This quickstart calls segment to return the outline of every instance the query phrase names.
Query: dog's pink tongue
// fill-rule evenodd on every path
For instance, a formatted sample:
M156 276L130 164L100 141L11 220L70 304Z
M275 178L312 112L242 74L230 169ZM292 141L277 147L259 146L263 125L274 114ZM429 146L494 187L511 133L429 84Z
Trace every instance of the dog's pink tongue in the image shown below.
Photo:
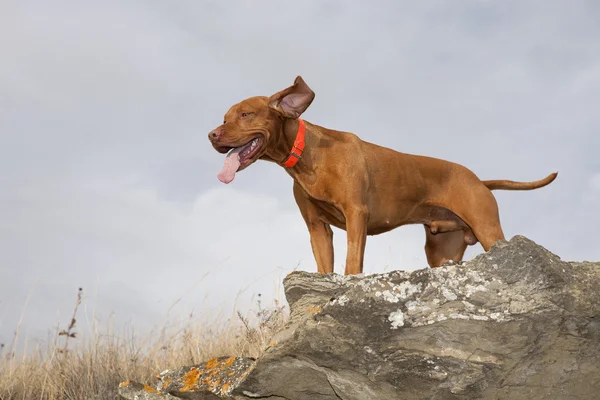
M227 184L234 180L235 174L240 166L239 153L242 149L242 145L241 147L235 148L229 152L225 160L224 165L222 169L217 176L220 181Z

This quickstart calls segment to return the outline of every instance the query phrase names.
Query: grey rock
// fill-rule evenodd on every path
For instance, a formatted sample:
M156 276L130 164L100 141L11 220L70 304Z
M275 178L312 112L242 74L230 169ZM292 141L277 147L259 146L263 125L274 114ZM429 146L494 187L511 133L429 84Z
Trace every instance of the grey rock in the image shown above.
M600 263L568 263L522 236L516 236L509 242L503 241L471 261L435 269L348 277L295 272L285 277L284 284L292 315L288 327L276 335L273 344L258 360L252 370L232 393L243 398L298 399L528 399L600 399Z
M191 400L206 400L227 398L234 399L229 394L251 370L256 361L252 358L240 357L218 357L206 361L198 365L188 366L172 370L165 370L158 374L156 382L150 385L134 382L127 380L119 385L119 394L123 399L134 400L186 399Z
M509 241L498 242L491 250L468 262L415 271L401 271L363 276L324 275L304 272L293 272L284 279L285 292L290 308L290 319L258 360L220 357L195 367L163 373L156 393L148 393L148 387L128 384L120 389L121 396L132 399L175 398L224 398L235 399L310 400L426 399L430 400L489 399L499 400L578 399L600 399L600 262L566 262L525 237L516 236Z

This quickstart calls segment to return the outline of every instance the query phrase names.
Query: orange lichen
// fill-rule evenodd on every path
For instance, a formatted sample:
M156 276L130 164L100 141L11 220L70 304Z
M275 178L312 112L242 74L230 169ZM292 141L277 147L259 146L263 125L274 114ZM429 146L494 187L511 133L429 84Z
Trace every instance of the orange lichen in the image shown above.
M240 376L239 379L240 381L244 379L254 368L256 364L256 361L254 361Z
M163 389L168 387L169 386L171 382L171 378L166 378L162 383L161 389L162 387Z
M230 384L226 383L222 385L221 389L220 394L226 394L228 393L230 388Z
M236 359L235 357L231 357L225 360L223 365L224 367L228 367L232 365L235 361Z
M189 392L194 391L198 389L198 381L200 376L200 372L197 368L193 367L189 372L182 376L183 387L179 390L182 392Z
M214 391L215 391L220 384L220 380L217 378L215 379L209 383L208 388L209 386L209 390Z
M200 383L203 385L207 386L210 385L213 380L212 377L213 374L204 374L202 378Z
M218 359L216 358L212 358L214 359L211 359L206 362L205 369L211 369L217 366L218 362Z
M315 306L309 306L307 309L313 316L321 312L323 309L321 306L317 305Z
M130 379L125 381L120 383L119 386L120 387L126 387L130 385L131 383Z
M146 384L144 384L144 388L146 391L147 392L153 393L157 393L158 391L152 387Z

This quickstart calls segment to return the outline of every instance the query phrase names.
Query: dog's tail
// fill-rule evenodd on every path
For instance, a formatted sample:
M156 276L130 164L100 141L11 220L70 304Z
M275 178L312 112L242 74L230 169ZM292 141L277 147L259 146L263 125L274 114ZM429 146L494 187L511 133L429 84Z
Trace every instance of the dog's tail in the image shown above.
M545 178L537 181L529 182L519 182L507 180L492 180L482 181L487 188L491 190L531 190L540 188L545 186L549 184L554 181L557 176L558 172L556 172L549 175Z

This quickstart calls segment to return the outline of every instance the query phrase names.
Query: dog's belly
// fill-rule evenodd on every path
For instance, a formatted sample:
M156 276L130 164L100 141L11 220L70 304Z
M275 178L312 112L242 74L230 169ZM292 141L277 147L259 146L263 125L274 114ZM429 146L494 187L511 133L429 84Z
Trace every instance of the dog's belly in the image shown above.
M451 211L442 207L423 205L424 206L414 208L409 212L391 212L387 213L383 212L372 212L367 223L367 235L372 236L387 232L404 225L415 224L422 224L430 228L433 233L446 231L463 230L471 230L464 221ZM321 201L316 201L320 211L321 219L325 222L342 230L346 230L346 222L344 214L331 204ZM402 206L394 208L397 210L407 210Z
M408 218L408 215L395 215L394 218L389 217L386 219L381 219L380 217L370 218L367 224L367 235L375 235L386 232L405 224L411 223ZM321 219L325 222L342 230L346 230L346 220L343 212L332 205L323 201L319 201L312 199L317 204L320 211Z
M375 235L387 232L399 226L413 224L421 224L425 226L430 234L437 234L447 232L460 231L464 231L464 239L467 244L472 245L477 243L477 239L468 225L452 211L443 207L431 205L423 205L414 208L408 215L401 213L401 218L397 219L392 218L385 220L370 220L368 227L368 235ZM379 219L383 216L379 214ZM391 216L397 216L392 213Z

